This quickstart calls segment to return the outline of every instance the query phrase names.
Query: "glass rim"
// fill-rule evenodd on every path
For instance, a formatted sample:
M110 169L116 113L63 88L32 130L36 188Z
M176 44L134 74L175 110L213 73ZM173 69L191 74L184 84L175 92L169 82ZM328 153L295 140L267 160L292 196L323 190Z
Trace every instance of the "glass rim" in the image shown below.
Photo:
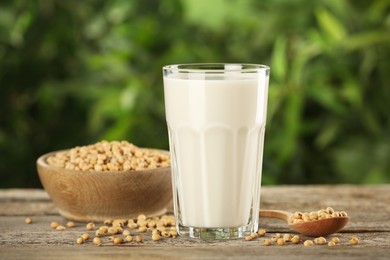
M167 65L163 66L163 70L166 71L168 70L180 73L193 73L191 72L200 73L212 73L233 72L256 73L262 70L268 70L271 68L266 65L250 63L185 63L183 64L177 64Z

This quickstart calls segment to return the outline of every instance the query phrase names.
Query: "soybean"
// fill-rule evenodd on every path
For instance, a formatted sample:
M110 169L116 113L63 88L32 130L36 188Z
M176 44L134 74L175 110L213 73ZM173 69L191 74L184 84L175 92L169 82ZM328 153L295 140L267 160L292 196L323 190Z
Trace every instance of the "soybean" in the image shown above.
M143 240L142 236L138 235L135 237L135 241L139 243L141 243Z
M304 246L313 246L313 241L311 240L305 240L304 242Z
M277 244L281 246L285 245L285 240L282 238L278 238L277 240Z
M160 235L157 233L153 234L152 235L152 240L156 241L160 240Z
M291 238L291 242L294 244L299 244L301 240L300 236L296 235Z
M128 236L132 233L128 230L125 230L121 233L125 236Z
M357 245L359 243L359 239L355 236L353 236L349 241L350 244L353 245Z
M331 240L331 242L334 242L336 244L340 243L340 239L337 237L333 237Z
M131 235L127 235L129 236L126 236L125 240L128 242L132 242L133 241L133 237Z
M263 243L265 246L270 246L271 244L271 240L269 239L265 239L264 238Z
M64 226L60 225L56 227L57 232L58 231L62 231L66 229Z
M317 243L315 244L321 245L326 244L327 241L326 240L324 237L319 237L314 239L314 243Z
M56 229L60 224L57 222L51 222L50 226L52 227L50 228Z
M86 241L90 238L90 235L88 233L84 233L81 237Z
M123 243L123 239L119 237L115 237L117 238L114 238L113 242L115 243L113 244L119 245L117 244L122 244Z
M66 226L69 228L71 228L75 227L75 223L72 221L68 221L70 222L67 222Z
M89 230L93 230L95 228L95 224L93 223L89 223L86 225L86 229Z
M264 229L259 229L258 234L260 236L264 236L266 234L266 230Z
M246 241L250 241L254 239L253 238L252 236L246 236L245 239Z
M98 245L96 246L101 246L102 244L102 242L100 238L99 237L95 237L93 240L93 244Z

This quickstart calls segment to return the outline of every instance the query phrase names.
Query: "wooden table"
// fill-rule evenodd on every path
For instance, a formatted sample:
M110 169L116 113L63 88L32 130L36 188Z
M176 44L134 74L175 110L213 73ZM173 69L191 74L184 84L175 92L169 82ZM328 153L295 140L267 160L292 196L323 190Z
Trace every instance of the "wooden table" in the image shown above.
M107 243L100 247L94 246L91 242L81 245L76 244L76 238L85 232L85 223L76 223L77 227L60 231L53 231L49 225L53 220L65 224L66 220L59 216L53 204L45 191L20 189L0 190L0 259L104 259L135 258L197 259L202 258L210 259L225 258L248 259L252 258L275 259L390 259L390 184L375 186L358 186L352 185L322 186L286 186L262 187L261 208L266 209L280 209L290 211L311 211L330 206L337 210L345 210L351 218L349 224L337 235L343 243L334 247L322 246L305 247L301 244L297 245L289 244L284 246L272 245L267 247L263 245L262 238L251 241L238 240L222 241L204 241L192 239L177 238L164 239L157 242L151 240L149 236L145 235L145 242L138 245L134 243L115 246ZM268 231L266 237L270 237L275 233L284 233L291 232L283 221L270 219L261 219L261 227ZM348 239L354 235L360 238L360 244L353 246L348 244ZM27 216L32 216L33 223L28 225L24 221Z

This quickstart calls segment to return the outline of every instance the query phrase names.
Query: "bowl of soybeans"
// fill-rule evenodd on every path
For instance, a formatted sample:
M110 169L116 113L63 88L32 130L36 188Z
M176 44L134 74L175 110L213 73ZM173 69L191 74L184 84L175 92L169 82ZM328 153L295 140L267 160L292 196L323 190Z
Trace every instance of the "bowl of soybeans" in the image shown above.
M51 152L39 157L37 161L37 171L42 184L60 213L63 217L74 220L86 222L95 221L103 221L107 219L123 219L134 218L142 213L150 217L164 214L172 203L172 192L170 158L168 151L163 150L138 147L126 141L101 141L94 144L83 146L79 146L66 150Z

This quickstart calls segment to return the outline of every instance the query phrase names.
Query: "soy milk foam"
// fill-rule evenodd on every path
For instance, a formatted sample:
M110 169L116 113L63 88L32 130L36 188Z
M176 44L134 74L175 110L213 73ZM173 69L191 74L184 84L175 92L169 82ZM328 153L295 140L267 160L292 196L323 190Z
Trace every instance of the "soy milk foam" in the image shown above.
M263 145L266 117L268 80L260 80L258 75L243 75L231 77L227 74L223 75L209 76L206 80L204 74L200 75L189 79L184 79L174 75L164 76L164 87L167 121L169 133L171 155L176 165L173 169L177 171L173 181L178 195L179 215L184 226L212 228L229 227L238 227L247 225L250 217L252 204L259 203L260 190L254 192L254 183L260 183L261 173ZM269 75L259 75L265 78Z

